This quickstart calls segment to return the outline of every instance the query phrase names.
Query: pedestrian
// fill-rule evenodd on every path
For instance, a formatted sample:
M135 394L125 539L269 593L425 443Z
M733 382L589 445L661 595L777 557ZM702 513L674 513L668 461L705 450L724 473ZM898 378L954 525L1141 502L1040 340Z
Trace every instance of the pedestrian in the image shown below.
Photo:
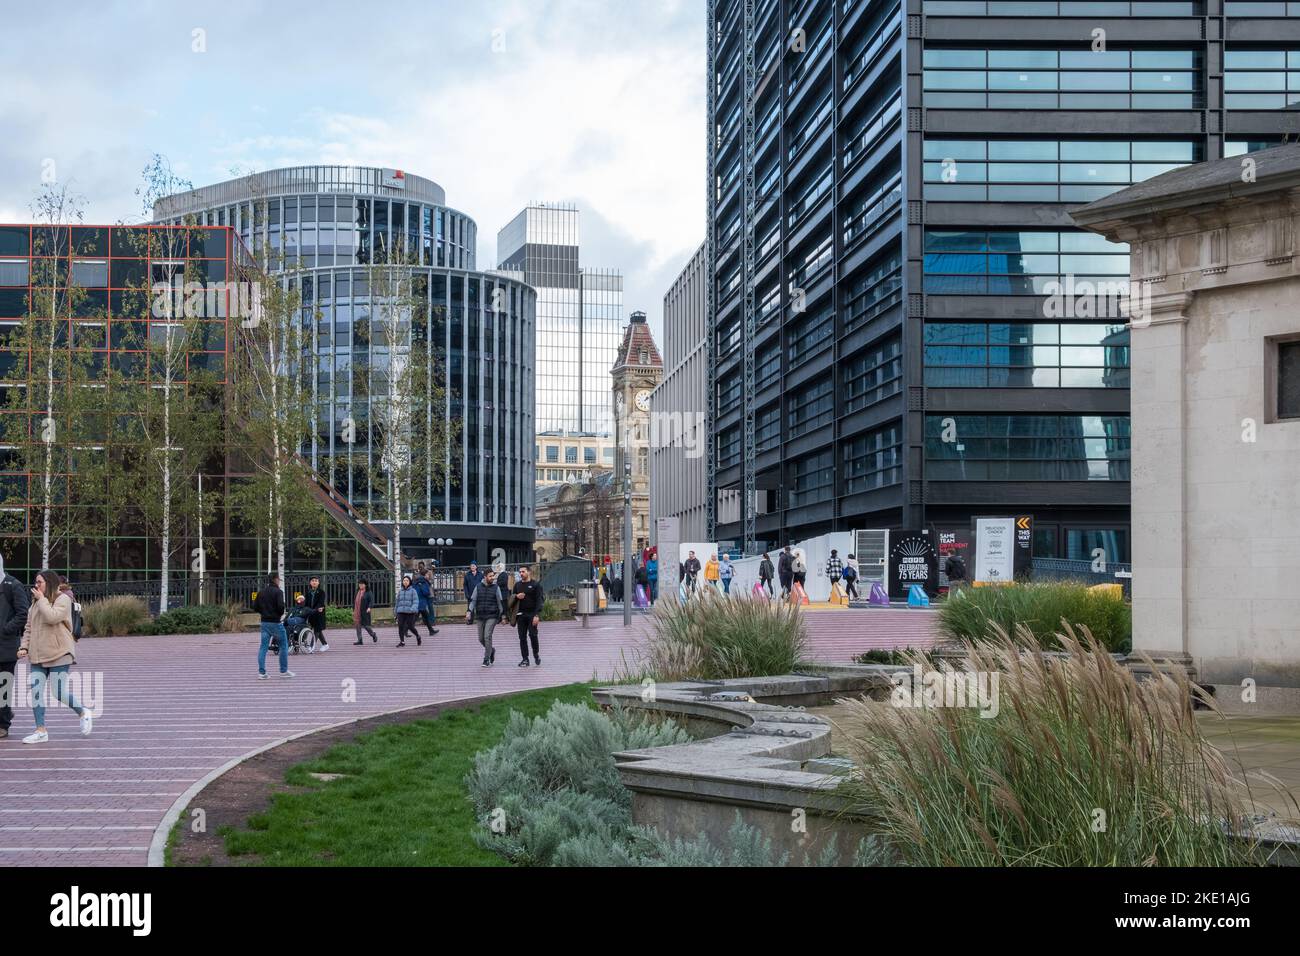
M842 576L843 568L843 562L838 556L837 549L831 549L829 558L827 559L825 567L825 573L831 585L831 600L835 600L838 596L838 586Z
M396 599L394 608L398 627L398 647L405 647L405 637L408 631L414 636L418 647L422 642L416 627L416 622L419 615L419 595L413 584L412 574L405 574L402 578L402 587Z
M440 631L436 625L437 617L437 592L433 566L426 570L424 577L429 588L428 616L425 620L431 637Z
M637 596L638 603L644 595L644 599L648 602L649 598L649 579L647 567L644 564L635 570L635 586L640 589L641 595Z
M793 583L798 584L806 592L807 564L802 550L796 550L793 554L791 564L791 571Z
M18 580L4 570L3 556L0 556L0 739L8 737L13 717L13 703L17 699L16 672L21 637L24 630L30 608L29 591Z
M260 618L260 641L258 657L258 679L268 679L265 664L267 650L273 640L277 645L281 678L291 678L296 675L288 669L288 639L282 622L285 614L285 596L279 585L279 573L271 573L267 584L257 594L253 605Z
M478 639L484 650L483 667L491 666L495 658L495 650L493 644L493 632L497 624L504 620L506 611L495 573L489 568L479 586L471 596L469 604L471 616L476 625Z
M511 618L510 611L512 598L511 579L509 574L503 565L500 570L496 573L496 585L500 593L504 617Z
M465 572L463 582L463 589L467 607L467 613L471 610L469 603L473 593L484 576L479 570L476 562L471 562L469 570Z
M418 617L425 624L428 634L431 638L438 632L432 623L431 614L433 607L433 587L426 571L418 571L413 579L413 586L417 592L419 604L418 609Z
M514 596L516 604L516 622L522 658L519 667L529 667L528 651L530 639L534 663L539 667L541 663L539 652L539 630L540 616L544 603L544 593L540 583L532 580L530 567L524 566L519 569L517 582L514 587Z
M657 600L658 592L658 561L657 552L650 559L647 564L647 572L649 583L649 599L652 604Z
M774 567L772 562L768 553L764 551L759 568L759 576L760 586L766 590L770 599L774 594L772 583L774 572Z
M36 726L33 733L23 739L23 744L38 744L48 741L44 705L47 684L53 683L54 698L70 707L80 717L80 732L84 737L92 732L92 713L77 702L69 687L71 666L76 662L72 617L73 599L69 592L60 593L61 579L57 573L44 569L37 575L17 655L17 659L26 659L30 665L33 714Z
M734 568L730 560L729 555L724 554L719 563L718 570L719 578L723 588L724 594L729 594L730 585L734 574Z
M690 550L687 558L682 567L682 577L686 584L688 592L693 593L696 591L699 576L702 566L694 551Z
M327 652L330 647L325 637L327 600L318 576L312 576L309 581L309 586L306 596L306 604L309 611L307 619L313 631L321 653Z
M788 597L791 592L793 583L792 568L793 557L790 546L786 545L778 558L777 571L782 591L782 599Z
M373 628L371 620L371 611L373 600L366 581L362 580L358 584L353 606L353 622L356 634L355 645L364 645L362 634L363 630L371 636L373 643L377 643L377 635Z
M704 579L707 585L712 587L716 590L720 590L719 579L719 564L716 554L710 554L707 561L704 566Z
M945 563L945 573L948 579L948 585L949 593L960 591L966 584L967 571L964 562L959 553L954 552L949 555Z
M860 596L856 586L856 582L859 576L859 566L854 554L848 554L843 571L843 578L845 583L846 595L849 599L858 599Z

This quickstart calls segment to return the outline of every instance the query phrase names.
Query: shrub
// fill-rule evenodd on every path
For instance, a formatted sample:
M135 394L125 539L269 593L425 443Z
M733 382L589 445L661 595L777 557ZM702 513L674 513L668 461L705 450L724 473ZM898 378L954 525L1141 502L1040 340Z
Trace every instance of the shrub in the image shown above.
M653 616L653 630L633 669L637 679L648 677L658 681L703 680L765 676L787 673L799 667L807 649L807 637L800 609L795 604L761 601L738 595L721 595L709 588L684 604L668 599L656 604Z
M1203 738L1193 712L1194 698L1213 703L1181 673L1139 681L1083 629L1064 628L1056 639L1067 655L1049 658L1029 628L1022 626L1015 641L1000 631L990 640L968 646L968 665L972 671L999 674L997 715L986 720L975 708L894 706L884 702L847 701L845 745L861 772L844 783L850 811L872 820L904 862L915 865L1199 866L1259 863L1259 848L1229 839L1224 828L1245 829L1248 815L1241 785L1231 778L1222 755Z
M137 597L121 595L108 597L98 600L87 602L82 606L83 627L88 635L99 636L119 636L128 634L148 622L150 617L149 608L143 600Z
M962 589L959 597L951 596L939 607L938 622L940 633L955 640L976 641L986 638L995 627L1007 634L1014 634L1022 625L1031 632L1040 645L1056 647L1056 635L1064 620L1073 627L1084 627L1106 648L1113 651L1127 650L1131 644L1132 616L1129 604L1105 592L1090 591L1086 585L1072 582L1020 583L1001 586Z
M630 825L631 794L620 783L612 754L616 752L685 742L689 736L674 723L647 720L645 716L616 708L608 716L590 707L556 702L545 716L530 719L513 712L500 744L476 755L474 769L466 780L469 795L484 825L476 835L478 843L517 863L548 866L566 842L586 833L606 842L617 841ZM493 812L500 809L507 824L505 832L493 832L490 824Z
M717 848L702 834L692 840L666 840L652 829L631 825L631 795L618 778L613 752L686 742L688 735L670 721L655 720L653 715L615 708L606 714L584 706L557 702L546 715L531 720L513 712L501 743L477 755L466 785L480 822L475 841L517 864L565 866L784 866L788 856L774 854L770 839L743 823L739 813L722 846ZM834 866L838 856L829 849L812 862ZM869 859L860 846L858 861ZM492 826L494 819L504 823L504 828Z
M910 647L900 649L872 649L857 655L853 659L854 663L863 664L892 665L896 666L901 665L911 666L914 657L918 654L922 655L929 659L928 652L915 650Z
M170 610L160 615L152 621L140 627L138 633L159 635L217 633L227 628L231 611L226 604L184 606Z
M326 627L353 627L353 611L351 606L326 606Z
M539 617L541 621L554 621L571 619L572 615L568 600L564 599L545 598Z

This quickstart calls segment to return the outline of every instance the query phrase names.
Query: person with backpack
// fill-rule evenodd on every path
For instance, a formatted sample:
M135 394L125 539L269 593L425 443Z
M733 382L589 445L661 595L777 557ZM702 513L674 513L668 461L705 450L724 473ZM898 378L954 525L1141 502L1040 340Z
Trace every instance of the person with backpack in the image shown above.
M807 566L803 551L794 551L791 562L791 570L792 582L799 585L806 592L806 586Z
M658 561L656 552L649 560L646 567L649 584L649 599L652 604L657 600L658 592Z
M267 585L257 592L253 605L254 610L260 615L260 641L258 657L258 680L268 679L265 664L268 647L274 641L278 649L281 678L292 678L296 675L288 669L288 641L283 622L286 608L284 594L279 585L279 574L273 573L269 576Z
M308 611L307 620L313 630L320 652L325 654L329 649L329 644L325 637L327 600L318 576L312 576L309 581L309 587L305 597L305 603Z
M493 632L497 624L505 620L506 606L502 599L502 594L494 571L489 569L469 600L469 614L475 623L479 642L484 649L482 667L489 667L494 663L495 651L493 644Z
M688 593L696 592L698 577L702 566L694 551L690 549L688 556L681 569L683 582Z
M856 581L859 575L858 570L858 562L853 554L847 555L843 572L843 579L845 583L846 596L850 599L856 599L860 596L856 587Z
M356 634L355 645L364 645L362 634L363 630L371 636L373 643L377 643L378 638L372 625L371 614L373 599L370 593L367 582L363 580L358 582L353 608L353 622Z
M772 584L774 573L774 567L772 562L768 553L764 551L759 568L759 585L767 591L769 598L775 595Z
M4 570L3 559L0 555L0 739L8 737L13 717L13 702L17 700L16 673L20 641L27 619L30 606L28 591L18 580Z
M413 585L417 593L419 601L417 616L425 624L428 634L431 638L439 631L432 623L431 613L434 606L433 599L433 590L431 581L425 572L417 572L413 580Z
M959 553L953 552L947 558L944 569L948 580L948 588L950 594L960 591L966 584L967 571L964 561Z
M23 739L23 744L39 744L49 741L45 720L45 695L47 684L53 683L54 698L78 713L81 733L84 737L92 733L92 713L77 702L69 687L70 669L76 663L72 616L73 600L69 592L60 592L61 579L57 573L43 569L37 576L18 652L18 658L27 660L30 666L33 714L36 726L34 732Z
M788 544L778 557L777 572L782 590L782 599L786 598L790 594L792 586L792 564L793 558Z

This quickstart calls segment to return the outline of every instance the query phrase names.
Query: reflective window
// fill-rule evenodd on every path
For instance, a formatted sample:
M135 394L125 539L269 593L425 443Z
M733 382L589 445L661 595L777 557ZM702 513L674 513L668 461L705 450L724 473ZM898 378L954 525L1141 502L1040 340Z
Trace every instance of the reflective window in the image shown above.
M1007 323L926 323L924 349L925 385L936 387L1065 387L1070 388L1129 387L1129 333L1122 318L1108 323L1047 324Z
M1300 51L1262 50L1227 50L1225 54L1224 93L1225 106L1230 109L1283 109L1300 104Z
M1094 294L1116 301L1127 294L1129 268L1127 244L1112 243L1093 233L1054 231L955 231L930 229L925 234L925 292L935 294L1053 295L1066 288L1071 296Z
M978 415L927 415L925 422L926 474L929 480L1066 481L1128 481L1130 477L1130 421L1128 416Z
M1200 56L1194 51L989 50L984 51L926 49L924 53L924 98L926 107L992 109L1193 109L1203 105Z

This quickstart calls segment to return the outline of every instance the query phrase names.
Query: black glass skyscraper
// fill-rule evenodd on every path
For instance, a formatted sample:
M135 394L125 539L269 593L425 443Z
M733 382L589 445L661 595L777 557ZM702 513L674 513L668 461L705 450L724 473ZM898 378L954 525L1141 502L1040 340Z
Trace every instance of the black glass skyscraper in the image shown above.
M973 515L1034 514L1037 555L1083 558L1102 545L1110 561L1128 560L1128 340L1120 304L1127 294L1128 248L1073 228L1070 209L1178 166L1271 145L1300 126L1300 4L1203 0L1100 2L1014 0L714 0L709 5L709 155L711 490L717 539L765 547L824 532L862 528L967 528Z

